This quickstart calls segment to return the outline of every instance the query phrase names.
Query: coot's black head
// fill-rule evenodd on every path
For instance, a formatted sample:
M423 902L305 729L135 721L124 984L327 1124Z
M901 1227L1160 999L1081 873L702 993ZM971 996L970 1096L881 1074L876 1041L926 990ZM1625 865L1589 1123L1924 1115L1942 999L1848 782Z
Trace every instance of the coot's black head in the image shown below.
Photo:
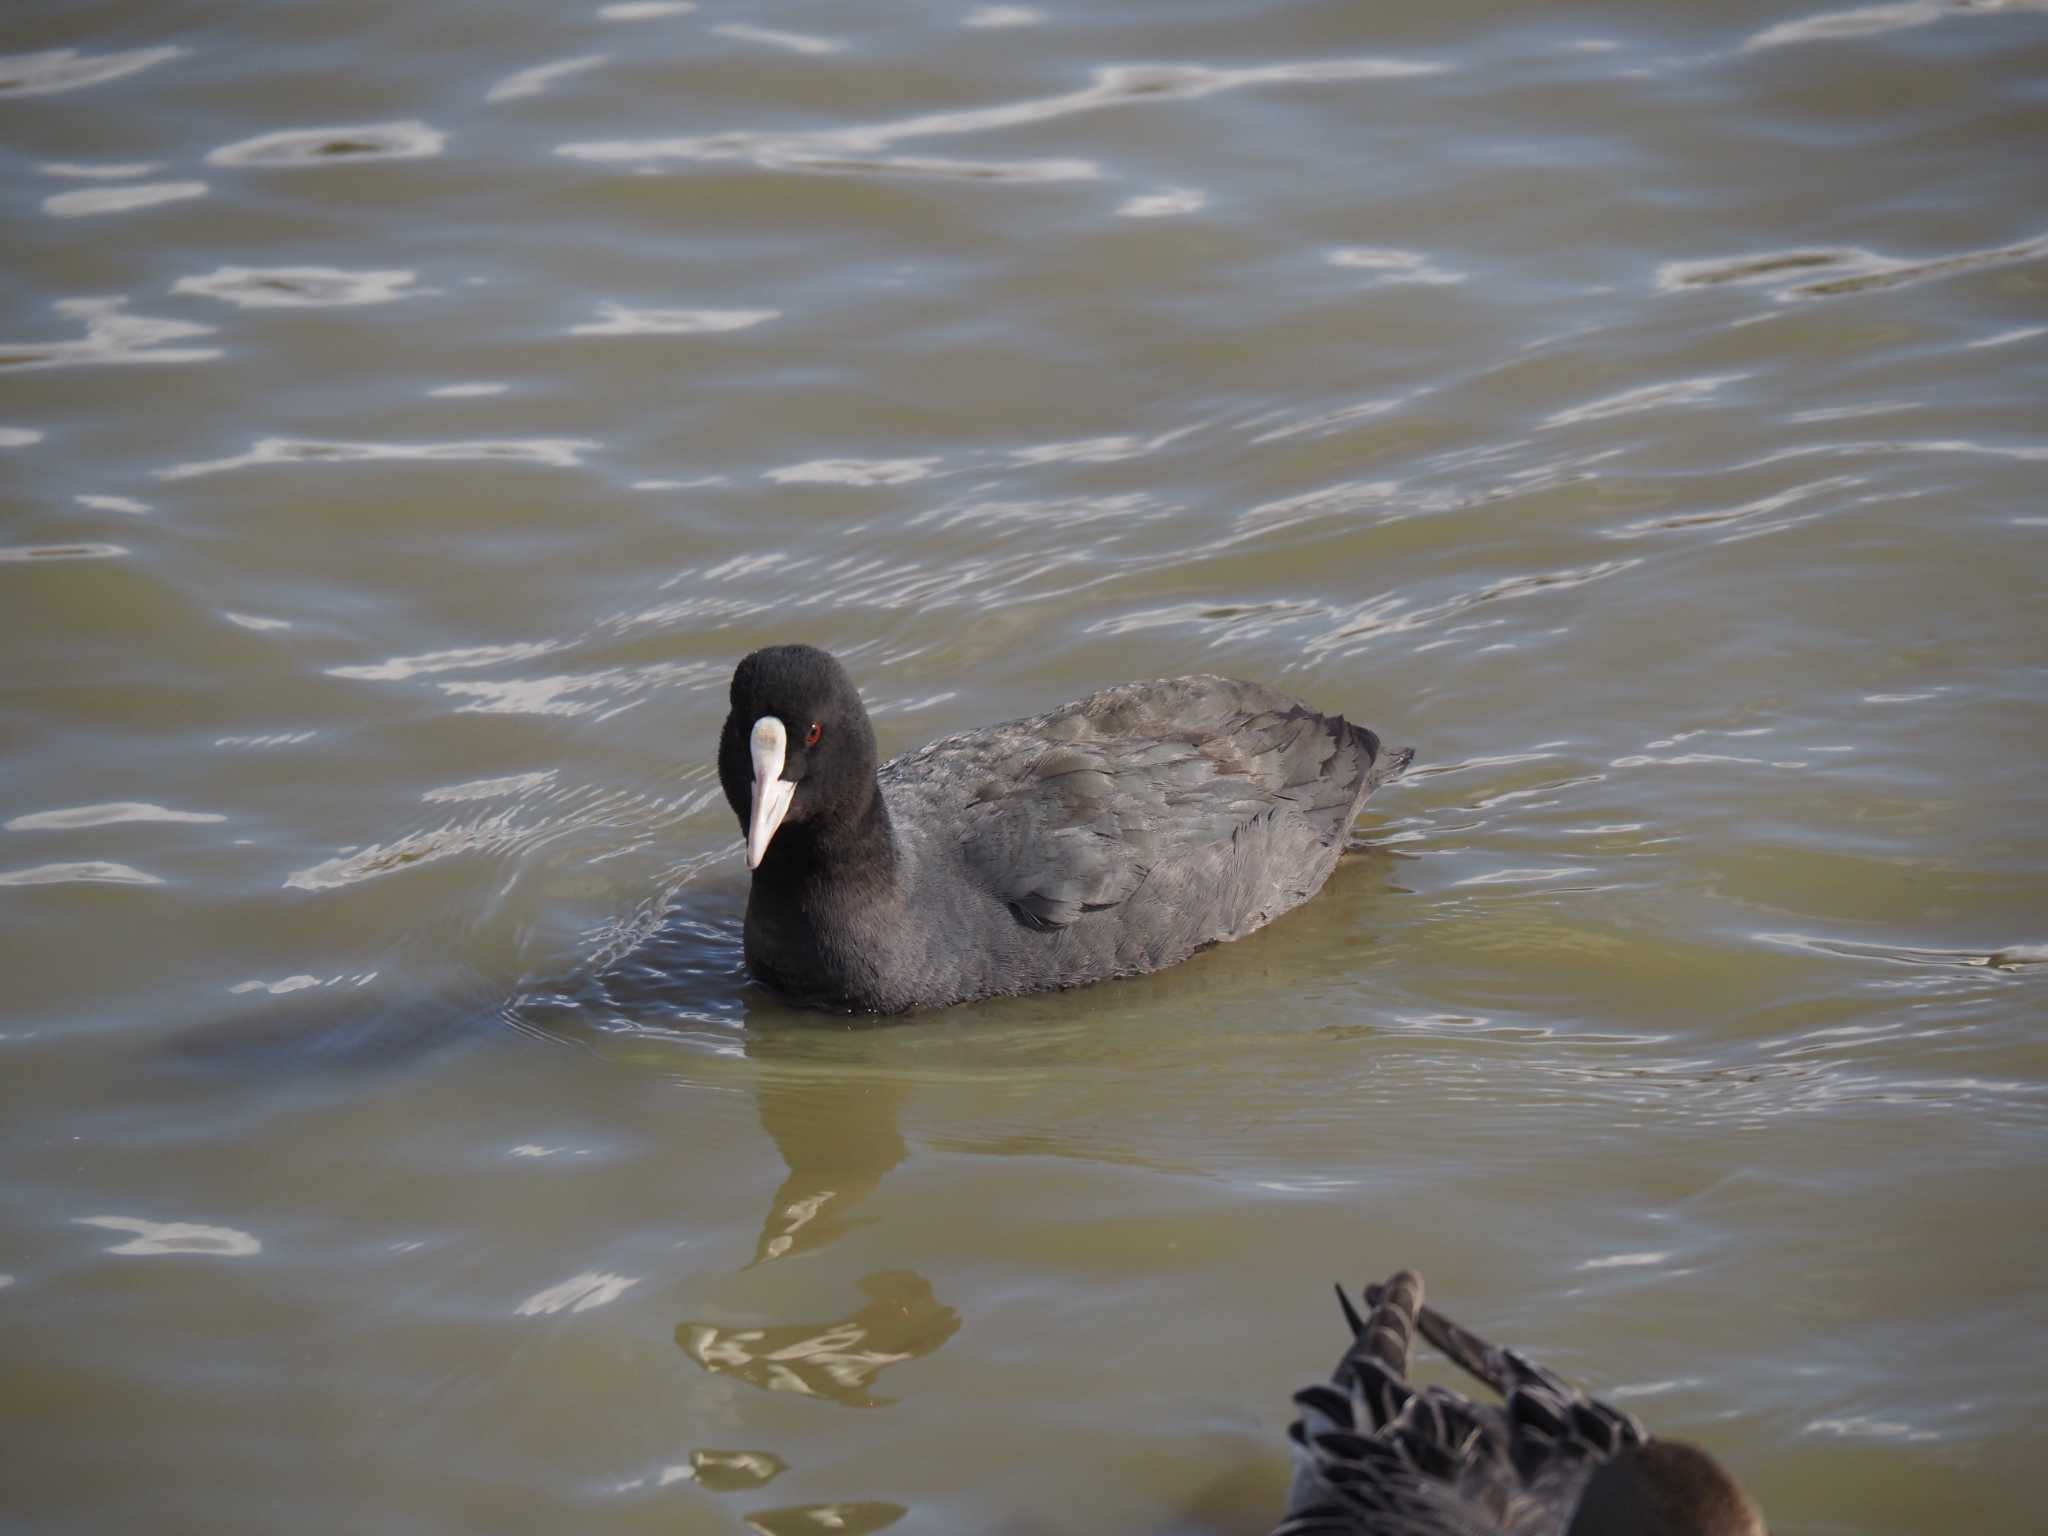
M722 786L746 837L749 868L758 868L773 845L816 844L865 823L875 805L877 754L874 736L858 692L840 664L828 653L804 644L759 649L739 662L730 687L731 710L720 737L719 768Z

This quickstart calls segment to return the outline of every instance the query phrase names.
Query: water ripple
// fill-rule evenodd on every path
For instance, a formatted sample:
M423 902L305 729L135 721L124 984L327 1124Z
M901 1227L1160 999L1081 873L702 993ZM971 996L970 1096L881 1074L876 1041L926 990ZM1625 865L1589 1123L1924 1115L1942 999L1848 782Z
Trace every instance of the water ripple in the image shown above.
M454 648L409 656L398 656L378 664L337 666L326 669L328 675L356 680L377 681L400 681L447 671L480 668L533 658L562 649L566 643L556 639Z
M195 1254L225 1257L251 1256L262 1251L261 1241L247 1232L230 1227L184 1222L159 1222L141 1218L110 1215L75 1218L77 1224L136 1234L128 1241L105 1250L112 1254L138 1256Z
M2005 245L1968 250L1935 257L1912 259L1891 257L1858 247L1807 248L1734 257L1668 262L1656 268L1655 289L1666 293L1709 287L1744 287L1777 284L1770 297L1779 302L1832 297L1899 287L1979 270L2029 262L2048 256L2048 234Z
M1387 594L1367 599L1347 610L1334 627L1302 642L1306 655L1349 655L1359 647L1345 644L1381 634L1409 632L1431 625L1481 604L1521 598L1585 584L1618 575L1642 563L1634 558L1539 573L1502 578L1425 606L1407 609L1407 599L1399 594Z
M54 218L76 218L137 210L205 196L209 190L207 183L196 181L173 181L110 187L97 187L50 195L42 201L42 211Z
M225 459L184 464L154 471L157 479L171 481L188 479L252 467L291 464L347 464L371 462L492 462L560 468L581 467L584 454L602 446L587 439L536 438L417 443L390 443L281 438L259 440L247 453Z
M1198 423L1145 438L1124 434L1042 444L1011 451L1007 458L1011 466L1020 468L1054 464L1104 464L1123 461L1156 453L1175 442L1201 430L1204 424Z
M1400 395L1369 399L1332 409L1320 410L1302 418L1271 429L1251 438L1251 443L1255 446L1303 435L1321 437L1388 414L1428 391L1419 389ZM1393 482L1374 482L1377 487L1391 486ZM1269 507L1282 506L1286 503L1268 503Z
M165 883L162 879L128 865L110 861L79 861L49 864L10 871L0 871L0 886L16 887L51 884L98 883L141 885L159 885Z
M365 987L378 977L375 971L351 975L339 974L324 978L302 973L268 982L259 978L242 981L226 988L230 994L241 995L259 992L274 996L281 996L309 989L343 986Z
M598 1272L585 1272L539 1291L526 1299L515 1310L521 1316L551 1315L560 1312L578 1313L608 1305L640 1282L639 1278Z
M525 98L543 94L557 81L595 68L609 61L612 56L608 54L595 54L575 57L523 69L508 76L490 88L485 101L492 103Z
M982 5L961 19L960 26L970 29L1012 29L1041 25L1047 20L1046 13L1034 7L1018 5Z
M17 815L0 826L9 831L49 830L68 830L131 822L210 824L223 822L228 818L218 813L178 811L148 802L113 802Z
M885 1501L833 1502L752 1511L745 1517L748 1528L762 1536L817 1536L824 1532L834 1536L871 1536L902 1520L910 1512L905 1505Z
M614 303L600 303L601 320L573 327L568 334L576 336L646 336L707 334L729 332L750 328L779 318L783 311L771 309L637 309Z
M1666 531L1684 531L1703 528L1720 529L1740 525L1745 533L1756 534L1791 527L1823 515L1827 507L1811 508L1793 516L1777 516L1822 494L1849 490L1866 483L1863 476L1837 475L1802 484L1733 507L1636 520L1614 529L1602 530L1603 537L1626 540Z
M942 460L934 457L880 460L850 459L814 460L766 471L764 478L779 484L809 484L866 487L892 486L911 483L931 477Z
M260 268L223 266L208 274L189 275L176 280L172 292L210 297L244 308L345 307L384 304L437 291L411 287L418 275L412 270L349 270L318 266Z
M428 790L422 793L421 800L428 802L465 801L514 795L524 795L546 787L554 781L558 770L551 769L470 781Z
M848 45L843 40L762 27L747 23L736 22L717 25L710 29L716 35L737 41L750 42L806 56L822 56L844 51Z
M596 13L601 20L615 22L628 22L670 18L691 13L698 9L695 0L618 0L618 3L602 5Z
M1464 274L1434 265L1424 253L1390 248L1360 247L1341 247L1328 252L1325 259L1331 265L1372 273L1371 286L1402 285L1445 286L1461 284L1467 280Z
M516 848L531 838L534 829L515 823L511 811L502 811L466 823L410 833L387 844L375 844L290 873L284 881L286 888L315 891L341 888L405 868L471 852L497 852Z
M126 547L108 543L78 543L20 546L0 546L0 563L30 563L47 561L116 558L131 553Z
M210 165L244 167L305 167L435 157L444 151L447 135L416 119L386 123L276 131L216 148L205 157Z
M1116 209L1118 216L1132 218L1159 218L1179 216L1199 212L1209 204L1209 194L1198 188L1178 186L1161 188L1154 192L1129 198Z
M123 78L185 54L186 48L166 45L112 54L88 55L69 48L0 58L0 97L24 97L54 94L94 86Z
M1009 180L1055 180L1093 177L1100 169L1086 160L1009 162L1000 165L958 161L876 157L905 140L975 134L1041 123L1116 106L1199 99L1219 92L1275 84L1340 83L1436 74L1449 67L1438 63L1370 57L1305 61L1237 69L1187 65L1118 65L1099 68L1091 85L1079 91L979 108L935 112L887 122L813 132L785 133L744 131L674 138L578 141L557 146L558 156L590 162L748 161L764 169L867 170L969 175Z
M1256 505L1237 515L1230 543L1251 535L1271 533L1325 517L1352 517L1364 511L1391 512L1403 488L1399 480L1348 481ZM1315 430L1312 423L1289 430Z
M437 685L443 692L466 701L458 707L458 713L525 714L567 717L589 716L600 722L644 702L637 696L651 689L674 686L707 687L723 682L722 668L703 662L674 662L630 668L612 667L585 673L498 681L444 682Z
M2048 334L2048 326L2027 326L2000 332L1966 343L1966 347L1971 350L1978 350L2005 346L2033 339Z
M1614 1268L1643 1267L1655 1267L1668 1264L1675 1255L1668 1251L1650 1251L1646 1252L1622 1253L1586 1260L1576 1266L1581 1272Z
M89 180L117 180L130 179L150 174L161 168L157 162L137 162L98 164L75 162L50 162L38 166L37 170L44 175L61 178Z
M1846 40L1919 27L1952 18L1993 15L2006 11L2044 9L2043 0L1901 0L1895 3L1826 12L1773 26L1748 38L1743 45L1744 52L1812 42Z
M1696 405L1709 401L1724 386L1750 378L1749 373L1729 373L1668 381L1637 387L1554 413L1538 424L1544 429L1575 425L1647 411Z
M150 318L125 312L128 299L121 297L83 297L55 301L53 311L84 322L85 337L69 342L0 343L0 370L26 370L55 367L142 364L177 364L215 360L224 355L217 347L173 347L165 343L214 334L214 327L180 320Z
M1871 959L1898 964L1987 970L2016 975L2048 967L2048 943L2018 943L1987 950L1977 950L1861 943L1828 939L1788 932L1759 932L1750 936L1758 942L1847 958Z

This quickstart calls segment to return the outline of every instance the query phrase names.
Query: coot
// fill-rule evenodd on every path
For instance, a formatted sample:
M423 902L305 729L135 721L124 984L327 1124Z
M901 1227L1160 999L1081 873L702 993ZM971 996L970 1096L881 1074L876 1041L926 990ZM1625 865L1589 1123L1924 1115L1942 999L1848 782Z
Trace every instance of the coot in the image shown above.
M1272 1536L1729 1536L1768 1536L1761 1516L1740 1487L1706 1452L1682 1442L1651 1438L1635 1418L1582 1393L1512 1350L1497 1349L1424 1305L1420 1275L1404 1270L1365 1292L1370 1313L1362 1320L1340 1288L1338 1296L1354 1336L1329 1381L1296 1394L1300 1417L1289 1430L1296 1460L1287 1513ZM1411 1344L1417 1328L1433 1346L1504 1399L1500 1405L1476 1403L1445 1387L1418 1388L1406 1380Z
M1165 968L1206 945L1244 936L1312 895L1329 876L1365 797L1407 767L1413 750L1383 751L1378 735L1257 684L1204 675L1129 684L1096 693L1044 714L948 737L878 766L874 733L855 687L836 659L813 646L787 645L755 651L736 667L719 752L720 782L744 833L752 881L745 922L745 956L756 978L798 1001L835 1010L886 1013L1081 984Z

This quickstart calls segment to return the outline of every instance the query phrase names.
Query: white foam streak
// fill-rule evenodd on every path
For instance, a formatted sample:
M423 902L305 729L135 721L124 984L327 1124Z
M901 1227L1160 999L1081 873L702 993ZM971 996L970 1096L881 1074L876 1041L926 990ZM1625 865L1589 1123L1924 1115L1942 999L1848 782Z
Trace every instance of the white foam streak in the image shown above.
M243 308L347 307L383 304L433 292L412 287L418 274L411 270L349 270L320 266L260 268L223 266L208 274L190 275L177 280L172 291L216 299Z
M83 321L86 333L82 339L60 342L26 342L0 343L0 370L17 371L56 367L140 364L172 364L214 360L224 355L215 347L174 347L165 344L213 334L215 327L179 320L150 318L125 312L125 297L83 297L57 301L52 307L57 313Z
M68 48L0 58L0 100L61 93L112 82L186 54L186 48L166 45L113 54L89 55Z
M229 1227L185 1222L159 1222L133 1217L103 1215L76 1219L76 1224L136 1234L128 1241L106 1249L107 1253L128 1256L149 1256L191 1254L225 1257L250 1256L261 1252L261 1241L247 1232Z
M124 864L110 861L79 861L49 864L29 868L0 872L0 886L17 887L55 884L102 883L137 885L160 885L164 883L161 878Z
M260 439L247 453L224 459L178 465L154 472L159 480L178 481L258 466L318 464L487 462L561 468L581 467L583 454L602 446L592 440L543 438L459 441L410 444L281 438Z
M806 56L820 56L844 51L847 45L843 40L767 28L745 23L726 23L711 28L714 34L738 41L751 42Z
M131 822L206 824L220 823L228 819L222 814L174 810L148 802L112 802L18 815L2 824L7 831L68 830Z
M495 103L542 95L557 81L595 68L609 61L610 54L594 54L576 57L531 67L514 73L495 84L486 95L486 102Z
M1118 207L1117 212L1121 217L1147 219L1173 217L1196 213L1208 205L1208 194L1201 189L1188 187L1164 187L1155 192L1131 197Z
M842 459L834 460L815 460L767 471L764 477L777 484L829 485L872 487L901 485L932 477L941 461L937 457L887 460Z
M637 309L614 303L601 303L599 308L602 319L571 328L569 334L576 336L667 336L726 333L746 329L780 318L782 311L772 309Z
M416 119L383 123L277 131L216 148L207 155L207 163L219 166L254 167L322 167L439 156L445 147L447 135Z
M619 0L619 2L601 6L597 11L598 19L613 22L629 22L670 18L691 13L698 9L695 0Z
M535 1293L517 1306L516 1315L525 1316L550 1315L564 1311L578 1313L606 1305L614 1301L639 1282L638 1278L598 1272L585 1272Z
M42 210L53 218L74 218L132 211L205 196L209 190L207 183L196 181L176 181L109 187L98 187L51 195L42 201Z

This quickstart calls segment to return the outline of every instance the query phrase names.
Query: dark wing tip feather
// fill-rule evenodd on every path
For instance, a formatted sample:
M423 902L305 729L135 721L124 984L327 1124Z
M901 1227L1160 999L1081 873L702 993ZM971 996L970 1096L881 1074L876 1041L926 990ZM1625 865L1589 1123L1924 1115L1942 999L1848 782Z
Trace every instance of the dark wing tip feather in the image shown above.
M1365 1331L1365 1324L1340 1283L1334 1287L1341 1308L1354 1339L1361 1337ZM1373 1305L1376 1299L1373 1295L1379 1288L1371 1287L1368 1291L1368 1305Z

